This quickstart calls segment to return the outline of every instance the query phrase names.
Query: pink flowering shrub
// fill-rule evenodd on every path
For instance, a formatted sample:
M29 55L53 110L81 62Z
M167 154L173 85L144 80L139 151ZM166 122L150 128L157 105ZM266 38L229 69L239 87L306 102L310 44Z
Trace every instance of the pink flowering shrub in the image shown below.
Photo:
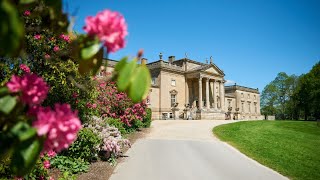
M26 74L21 77L14 75L13 75L11 79L7 84L8 89L12 92L14 93L19 92L21 92L22 96L21 97L21 101L29 105L34 105L42 103L47 96L49 88L45 81L40 77L34 74ZM29 69L24 69L29 71L31 70Z
M44 145L44 152L48 152L51 150L58 152L69 147L69 146L76 138L77 133L81 128L81 122L77 116L77 112L72 112L70 105L66 104L55 104L54 111L50 108L39 108L39 109L36 115L36 119L33 123L33 127L35 127L39 136L45 136L46 138Z
M31 72L29 67L27 65L23 64L22 64L19 66L21 70L25 73L30 73Z
M98 135L98 137L102 139L102 141L99 145L95 147L97 151L104 152L103 156L108 159L111 155L116 156L117 156L121 153L121 149L124 147L129 147L131 146L130 142L126 139L123 139L121 134L119 130L116 127L110 126L106 123L106 119L100 118L93 116L91 120L88 123L84 124L85 127L92 130L92 131Z
M99 93L99 95L97 101L97 106L100 112L103 116L110 117L118 119L120 119L125 125L130 127L134 121L142 121L144 116L146 115L146 111L145 111L147 106L145 102L146 101L143 101L139 103L134 104L128 96L123 92L119 92L114 82L101 78L96 80L97 82L97 89Z
M125 38L128 33L127 30L127 25L125 21L125 20L121 14L117 12L113 12L109 10L105 10L103 11L98 13L95 17L91 16L87 17L85 21L87 23L86 24L83 29L89 34L87 35L96 36L97 36L107 49L107 52L115 52L124 47L125 45Z
M43 162L44 166L45 169L49 169L50 167L50 161L48 160L46 160Z

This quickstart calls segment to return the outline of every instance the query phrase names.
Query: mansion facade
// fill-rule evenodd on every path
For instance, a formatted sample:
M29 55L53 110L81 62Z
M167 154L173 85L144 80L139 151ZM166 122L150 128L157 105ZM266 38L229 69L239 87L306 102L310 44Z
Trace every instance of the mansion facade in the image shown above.
M143 58L141 60L142 63L146 64L150 71L152 80L151 87L147 102L152 111L152 119L178 119L199 120L203 119L210 120L239 119L256 120L265 119L260 113L260 95L258 89L255 89L237 85L225 86L224 72L212 62L202 63L186 58L175 60L175 56L170 56L168 61L163 60L161 53L158 61L147 63L147 59ZM108 60L106 71L112 72L117 61L112 60Z

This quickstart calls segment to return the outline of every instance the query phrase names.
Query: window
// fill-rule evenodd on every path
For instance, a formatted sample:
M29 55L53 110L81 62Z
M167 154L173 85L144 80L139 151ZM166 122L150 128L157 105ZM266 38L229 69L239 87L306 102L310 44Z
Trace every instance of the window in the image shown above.
M244 98L244 94L242 92L241 94L241 98Z
M250 99L250 94L248 94L248 99Z
M257 113L257 103L254 103L255 109L255 113Z
M176 94L171 94L171 107L174 107L174 105L176 102Z
M242 112L244 112L244 103L242 101L241 108Z
M151 82L152 85L155 85L156 83L156 78L154 77L152 77Z
M172 79L171 81L171 85L174 86L176 86L176 80Z
M172 90L168 93L170 93L170 97L171 107L174 107L175 104L176 106L178 102L177 101L177 93L179 93L175 90Z
M231 107L231 101L233 100L229 99L228 102L228 107Z
M249 101L248 103L248 110L250 114L251 112L251 106L250 108L251 103Z
M254 100L256 100L256 95L254 95Z

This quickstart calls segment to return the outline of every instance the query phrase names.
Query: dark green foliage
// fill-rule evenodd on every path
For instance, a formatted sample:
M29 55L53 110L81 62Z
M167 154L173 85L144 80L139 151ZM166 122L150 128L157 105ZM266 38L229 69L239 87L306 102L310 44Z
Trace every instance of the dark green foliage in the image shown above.
M214 134L222 140L227 142L238 149L243 153L263 164L271 168L292 179L296 179L311 180L320 179L320 173L319 169L320 159L320 153L319 149L320 145L320 128L318 127L316 122L296 121L248 121L246 122L239 122L218 126L213 129Z
M295 119L302 120L300 119L309 120L320 120L320 62L317 62L309 73L299 76L300 77L293 75L289 76L285 73L279 73L275 79L266 86L262 92L261 97L261 110L262 114L267 115L276 115L276 119L289 119L293 120Z
M111 118L107 118L106 121L106 123L110 125L110 126L114 126L115 127L120 131L121 135L124 135L128 133L124 126L124 123L122 122L118 119Z
M152 119L151 121L152 113L152 112L150 108L147 108L146 111L146 115L143 119L143 124L145 128L149 128L151 124Z
M76 174L82 172L87 172L89 167L89 163L83 160L78 158L78 159L70 157L64 156L55 156L51 161L51 166L59 169L60 171L65 172L69 172L73 174Z
M101 144L101 139L99 138L97 134L93 133L92 130L91 130L87 128L83 128L83 129L79 131L77 140L67 149L69 150L64 151L62 154L66 156L74 158L78 158L82 159L87 162L89 162L93 160L93 158L97 157L97 155L98 153L96 148L93 147L99 146L100 142Z

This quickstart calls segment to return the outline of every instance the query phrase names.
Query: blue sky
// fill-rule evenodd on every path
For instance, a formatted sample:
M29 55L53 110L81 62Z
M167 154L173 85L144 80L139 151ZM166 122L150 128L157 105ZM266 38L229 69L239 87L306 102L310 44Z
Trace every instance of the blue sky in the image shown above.
M313 0L227 0L123 0L65 0L68 4L68 10L71 14L75 13L77 17L75 30L81 33L84 25L84 18L89 15L94 15L99 11L106 9L122 12L128 24L129 35L127 39L127 47L114 54L110 54L108 58L115 59L128 55L133 57L140 48L144 49L144 57L151 62L159 59L159 52L162 52L165 60L169 56L174 55L177 59L184 58L187 51L188 58L202 62L213 55L214 63L226 73L225 79L233 81L240 85L257 88L261 91L265 85L274 79L279 72L299 75L303 73L307 73L320 58L320 0Z

